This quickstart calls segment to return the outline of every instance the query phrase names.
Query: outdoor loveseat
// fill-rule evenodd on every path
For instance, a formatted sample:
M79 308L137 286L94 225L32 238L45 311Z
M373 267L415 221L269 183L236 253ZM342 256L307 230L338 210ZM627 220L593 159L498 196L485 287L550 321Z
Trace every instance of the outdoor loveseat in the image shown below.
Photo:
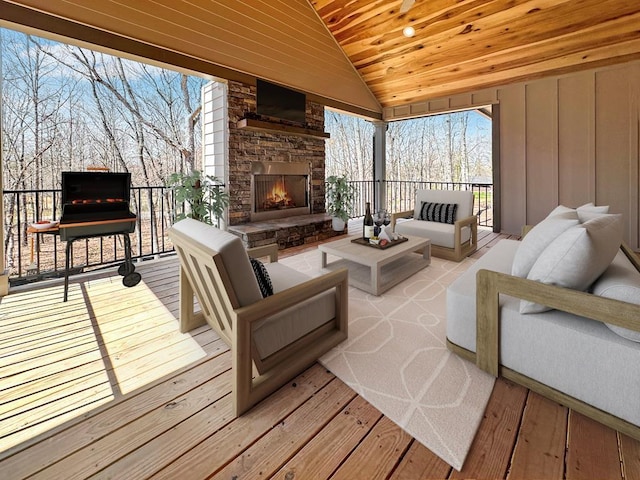
M620 215L577 214L575 210L559 207L520 241L502 239L448 287L447 294L447 343L452 351L472 361L494 376L501 375L624 433L640 439L640 372L637 367L640 361L640 259L622 243L622 223Z
M240 415L313 363L323 354L347 338L348 295L347 270L343 269L313 278L277 262L277 244L245 251L240 237L192 219L184 219L174 224L168 232L180 259L180 328L183 333L207 322L231 348L233 382L234 414ZM202 310L198 314L194 313L194 294ZM271 262L264 264L255 260L269 255Z
M434 256L458 262L475 251L477 247L477 219L473 212L474 196L471 191L422 189L417 191L414 210L393 213L391 223L392 230L399 234L429 238L431 242L431 252Z

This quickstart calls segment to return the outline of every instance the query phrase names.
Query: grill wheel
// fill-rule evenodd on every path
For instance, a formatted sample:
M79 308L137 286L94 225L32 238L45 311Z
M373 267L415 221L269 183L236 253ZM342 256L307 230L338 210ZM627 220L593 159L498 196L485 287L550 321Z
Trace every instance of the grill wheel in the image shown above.
M128 287L132 287L138 284L141 280L141 275L135 271L124 276L122 282L124 286Z

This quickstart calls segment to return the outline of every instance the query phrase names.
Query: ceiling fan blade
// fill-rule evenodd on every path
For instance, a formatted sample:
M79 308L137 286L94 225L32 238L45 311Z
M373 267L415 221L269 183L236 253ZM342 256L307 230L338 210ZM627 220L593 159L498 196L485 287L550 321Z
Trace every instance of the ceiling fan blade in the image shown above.
M400 8L400 13L403 14L407 12L412 7L415 2L415 0L403 0L402 4Z

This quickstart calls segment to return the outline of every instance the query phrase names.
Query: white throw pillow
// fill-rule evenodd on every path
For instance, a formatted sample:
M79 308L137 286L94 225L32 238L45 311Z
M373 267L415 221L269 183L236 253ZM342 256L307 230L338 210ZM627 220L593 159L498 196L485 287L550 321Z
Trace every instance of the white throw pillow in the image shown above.
M582 291L587 289L605 270L612 261L621 245L623 229L621 214L607 214L592 219L582 224L577 225L565 231L551 242L540 255L527 275L528 279L544 283ZM532 313L548 311L549 307L522 300L520 306L520 313Z
M580 222L583 223L591 219L604 214L608 214L609 210L609 206L596 206L592 203L588 203L581 206L576 209Z
M513 260L511 274L519 277L526 278L532 267L540 255L550 243L566 230L579 224L580 222L576 210L561 205L557 207L543 220L532 228L522 240L519 245Z
M636 270L623 253L618 253L614 261L598 279L594 284L592 290L592 294L635 304L640 304L640 273ZM609 324L605 324L615 333L634 342L640 342L640 332Z

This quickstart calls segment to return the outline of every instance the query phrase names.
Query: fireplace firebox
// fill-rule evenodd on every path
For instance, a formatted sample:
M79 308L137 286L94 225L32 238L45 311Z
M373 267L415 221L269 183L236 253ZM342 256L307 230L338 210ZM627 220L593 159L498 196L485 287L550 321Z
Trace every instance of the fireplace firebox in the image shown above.
M251 221L256 221L283 218L296 215L310 214L310 190L309 186L310 174L310 164L302 162L251 162L252 206Z

